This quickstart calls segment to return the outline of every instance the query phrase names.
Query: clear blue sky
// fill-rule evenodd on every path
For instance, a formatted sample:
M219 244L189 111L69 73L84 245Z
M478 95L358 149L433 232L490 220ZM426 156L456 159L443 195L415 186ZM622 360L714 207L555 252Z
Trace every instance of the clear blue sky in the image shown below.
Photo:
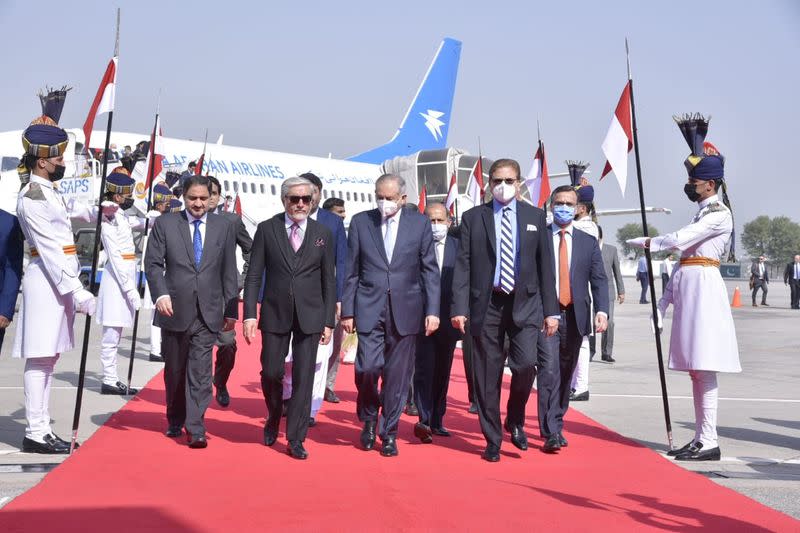
M536 118L540 118L551 172L564 171L563 159L589 160L595 183L605 162L600 147L625 79L624 37L630 38L640 143L647 204L673 208L673 215L652 215L649 221L663 233L681 226L694 212L681 190L686 176L682 164L688 150L670 116L677 112L700 111L713 116L709 138L727 157L726 171L738 226L760 214L787 215L799 222L800 183L792 166L800 148L797 125L800 120L800 3L795 0L752 2L739 1L601 2L437 2L412 0L388 6L381 2L260 2L76 1L64 2L0 1L0 34L5 44L0 61L6 80L0 87L0 130L22 129L39 111L36 90L46 85L72 85L61 125L80 128L113 49L115 6L123 8L115 130L150 132L159 87L164 131L169 136L199 139L207 127L212 140L224 132L226 144L342 158L386 142L396 129L442 37L451 36L464 42L448 144L476 153L479 135L486 157L517 157L527 173L536 143ZM596 186L599 208L638 206L634 179L623 199L612 176ZM638 217L611 217L601 221L609 235L620 225Z

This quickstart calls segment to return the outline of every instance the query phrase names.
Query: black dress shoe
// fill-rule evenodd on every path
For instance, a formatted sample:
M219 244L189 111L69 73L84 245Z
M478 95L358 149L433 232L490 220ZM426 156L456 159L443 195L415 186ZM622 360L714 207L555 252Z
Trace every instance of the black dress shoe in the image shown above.
M388 437L382 441L382 445L381 449L380 454L385 457L392 457L398 455L398 451L395 439L395 437Z
M719 461L721 458L721 451L718 446L707 450L695 449L690 449L675 456L675 461Z
M101 387L101 394L108 395L132 395L137 393L139 389L131 388L129 389L126 385L119 381L114 385L110 385L103 383Z
M567 447L569 444L567 440L560 431L557 435L559 442L560 446L563 447Z
M432 431L433 435L445 437L449 437L452 435L451 434L446 428L442 427L434 427L436 428L431 428L431 433Z
M570 396L569 401L573 402L576 401L588 401L589 399L589 391L587 390L582 393L578 394L576 394L573 392Z
M478 408L477 403L473 402L471 402L468 411L471 414L477 414L478 412Z
M690 450L693 451L698 450L702 447L702 443L695 443L693 440L688 443L680 448L674 449L667 452L666 456L674 457L685 452Z
M499 447L493 444L489 444L481 455L482 459L483 459L489 462L498 462L500 459Z
M267 446L273 446L277 439L278 433L278 429L265 426L263 433L264 444Z
M313 427L316 425L316 421L314 417L311 417L309 418L308 427Z
M601 359L604 362L610 363L614 363L617 361L611 356L602 356Z
M152 362L157 362L164 363L164 359L163 356L151 353L150 355L149 353L149 361Z
M22 451L26 453L51 454L69 454L69 444L57 438L53 434L49 434L44 436L42 443L33 440L26 437L23 440Z
M510 424L507 419L504 424L504 428L511 434L511 441L514 446L523 451L526 451L528 448L528 441L522 426Z
M63 439L54 433L49 434L57 441L68 447L72 446L71 445L71 442ZM76 441L75 444L74 448L77 449L80 447L80 443Z
M169 426L165 433L166 436L170 438L176 438L181 436L182 434L182 427L180 426Z
M542 450L546 453L554 453L558 451L562 448L558 434L554 434L549 436L543 446Z
M336 395L334 391L331 389L326 388L325 390L324 397L324 401L331 403L338 403L340 402L340 398Z
M432 435L432 430L428 425L418 422L414 425L414 435L419 438L422 443L428 444L433 442Z
M296 441L289 441L289 444L285 452L292 457L299 460L304 460L308 458L308 453L303 446L302 442Z
M196 449L201 449L207 447L207 438L203 435L195 435L190 438L189 444L189 448Z
M418 409L414 403L408 403L405 408L405 413L410 416L417 416L420 414L419 413Z
M376 436L375 429L376 425L376 421L368 421L364 423L364 426L360 435L360 440L362 447L366 450L372 450L374 447Z
M220 386L222 387L217 387L216 398L217 403L222 407L228 407L230 403L230 396L225 386Z

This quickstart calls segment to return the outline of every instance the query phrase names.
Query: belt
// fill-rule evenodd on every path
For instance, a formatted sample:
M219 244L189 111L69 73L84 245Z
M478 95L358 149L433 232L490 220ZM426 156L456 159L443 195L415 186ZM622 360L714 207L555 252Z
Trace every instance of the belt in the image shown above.
M131 254L127 254L123 253L125 254L121 254L123 259L126 260L135 260L136 258L136 257L135 253Z
M697 266L712 267L717 268L720 266L720 262L721 261L705 257L701 257L698 256L694 257L690 257L680 258L680 265L685 266Z
M64 255L76 255L77 253L76 245L64 245L62 248ZM38 257L39 253L37 249L31 246L30 251L31 257Z

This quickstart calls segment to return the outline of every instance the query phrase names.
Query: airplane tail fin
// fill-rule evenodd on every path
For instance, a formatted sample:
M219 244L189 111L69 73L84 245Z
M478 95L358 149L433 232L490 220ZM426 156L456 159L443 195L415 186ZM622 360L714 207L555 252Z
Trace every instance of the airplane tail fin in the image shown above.
M377 164L394 157L408 155L424 149L437 149L445 147L451 118L451 113L462 42L446 37L442 42L399 128L388 143L348 159L354 161Z

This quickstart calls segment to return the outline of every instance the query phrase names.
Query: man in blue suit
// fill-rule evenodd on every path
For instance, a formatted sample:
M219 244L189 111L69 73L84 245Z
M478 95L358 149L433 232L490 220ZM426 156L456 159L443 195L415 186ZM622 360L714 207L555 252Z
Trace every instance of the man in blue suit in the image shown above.
M397 175L384 174L375 183L378 209L359 213L352 218L349 229L348 254L342 303L342 325L347 334L357 330L358 340L355 370L357 391L357 416L364 424L360 439L363 448L369 450L374 447L379 406L383 412L378 430L382 441L381 456L397 456L396 437L399 419L406 399L413 366L417 335L424 329L426 335L431 335L439 327L440 275L435 255L431 225L427 217L403 208L406 201L405 181ZM378 389L378 380L382 378L382 391Z
M23 235L17 217L0 209L0 348L1 350L6 329L13 318L17 298L21 282L23 255Z
M572 186L560 186L553 191L551 205L553 212L553 224L549 226L554 252L555 285L561 312L557 335L545 340L539 347L549 353L539 355L538 401L540 432L545 441L543 452L554 453L569 444L563 436L563 418L569 406L571 379L576 366L583 337L592 331L591 307L589 293L590 288L595 311L594 323L596 332L600 333L606 331L609 306L608 283L598 242L594 237L572 226L578 197Z
M434 435L446 437L451 435L443 425L443 419L446 409L446 401L454 350L457 342L461 337L460 331L454 328L446 319L440 325L439 329L430 336L419 335L416 356L414 379L414 401L418 410L419 420L414 429L415 435L424 443L431 443ZM452 221L443 203L429 203L425 210L426 216L430 219L434 242L435 257L441 274L440 291L440 316L449 317L452 297L453 272L459 244L458 238L447 233Z

